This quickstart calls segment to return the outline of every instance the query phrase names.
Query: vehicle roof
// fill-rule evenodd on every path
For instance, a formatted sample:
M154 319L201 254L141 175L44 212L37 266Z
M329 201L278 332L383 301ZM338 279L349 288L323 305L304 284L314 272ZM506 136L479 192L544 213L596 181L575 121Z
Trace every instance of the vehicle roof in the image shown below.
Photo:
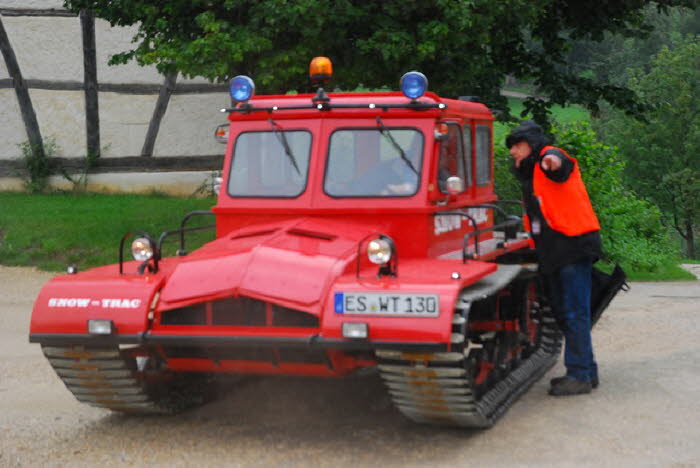
M432 92L428 92L422 97L413 102L396 90L386 92L354 92L326 93L329 100L326 105L314 100L315 94L281 95L273 95L255 96L245 104L240 104L233 108L228 108L230 120L265 120L274 117L278 119L293 118L354 117L369 117L380 114L389 117L454 117L484 120L494 120L491 111L482 103L442 98ZM325 107L319 109L319 104Z

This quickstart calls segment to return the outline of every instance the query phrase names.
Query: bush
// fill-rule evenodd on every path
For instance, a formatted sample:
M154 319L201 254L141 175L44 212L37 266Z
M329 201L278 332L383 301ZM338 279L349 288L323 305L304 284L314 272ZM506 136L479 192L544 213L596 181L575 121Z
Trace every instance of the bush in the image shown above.
M26 141L18 145L22 154L21 158L26 170L22 175L24 180L25 188L32 193L39 193L45 191L48 187L48 179L51 174L51 170L48 158L52 156L56 151L56 142L52 139L46 139L42 145L29 143L31 142Z
M601 143L587 121L568 124L554 124L552 131L556 138L556 146L561 147L578 160L588 192L600 222L604 254L608 261L622 264L631 270L654 271L669 263L677 260L677 254L673 248L666 229L661 221L661 213L655 205L639 198L624 186L623 172L625 165L616 148ZM511 158L506 148L500 145L496 149L496 181L499 197L512 199L521 197L519 184L510 173Z

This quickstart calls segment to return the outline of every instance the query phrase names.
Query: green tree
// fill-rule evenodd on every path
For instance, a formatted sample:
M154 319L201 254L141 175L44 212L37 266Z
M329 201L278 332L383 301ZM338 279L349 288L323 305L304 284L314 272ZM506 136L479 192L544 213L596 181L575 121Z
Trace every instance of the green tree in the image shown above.
M655 205L642 199L624 186L624 159L618 152L616 148L605 144L599 140L596 134L586 121L563 125L555 124L552 129L555 145L564 149L579 162L583 179L601 225L601 234L605 259L611 262L619 263L633 271L656 271L676 257L669 242L667 231L662 224L660 211ZM521 197L519 184L509 170L513 161L504 145L496 145L496 181L499 197L507 199L517 199Z
M664 47L652 61L650 70L646 72L639 70L631 76L629 86L652 105L647 122L636 121L613 111L604 117L598 125L605 133L607 140L617 145L627 161L626 172L629 185L644 197L656 203L661 209L665 219L675 228L685 241L689 258L696 258L694 232L700 223L700 132L700 36L692 36L674 48Z
M567 68L571 73L581 76L587 76L599 82L606 82L625 87L630 77L629 71L635 69L649 70L651 60L664 46L672 47L686 36L700 34L700 6L694 9L682 8L671 8L667 14L661 13L649 5L644 10L645 21L653 26L653 31L643 37L629 37L619 34L606 33L606 40L598 42L589 40L575 41L567 58Z
M307 89L306 68L311 56L328 55L337 65L333 86L351 90L360 84L370 87L395 87L400 74L412 69L422 70L430 79L432 89L445 96L478 95L491 107L507 109L507 102L498 92L506 75L532 79L547 99L529 98L525 108L540 120L547 117L549 105L579 103L595 111L601 98L629 112L640 112L643 108L630 89L597 82L568 72L562 67L572 39L603 40L605 32L644 36L651 28L641 13L646 5L653 5L662 12L676 6L698 6L698 0L621 0L601 2L573 0L394 0L168 0L157 2L146 0L65 0L66 7L74 11L90 9L113 25L138 25L134 49L114 56L114 64L136 59L140 64L155 64L162 73L177 70L188 76L202 76L214 81L224 81L238 74L251 75L263 93Z

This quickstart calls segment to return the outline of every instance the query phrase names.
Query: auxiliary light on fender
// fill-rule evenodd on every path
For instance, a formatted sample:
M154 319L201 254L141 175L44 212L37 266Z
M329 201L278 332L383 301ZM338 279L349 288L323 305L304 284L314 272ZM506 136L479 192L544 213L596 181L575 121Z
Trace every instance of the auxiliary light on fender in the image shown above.
M368 339L368 324L363 322L343 322L342 325L342 334L344 338L353 339Z
M153 246L150 240L144 237L139 237L133 241L131 246L132 254L135 260L143 262L147 261L153 257L154 251Z
M113 321L109 319L89 319L87 322L88 333L92 335L110 335L114 333L115 329Z

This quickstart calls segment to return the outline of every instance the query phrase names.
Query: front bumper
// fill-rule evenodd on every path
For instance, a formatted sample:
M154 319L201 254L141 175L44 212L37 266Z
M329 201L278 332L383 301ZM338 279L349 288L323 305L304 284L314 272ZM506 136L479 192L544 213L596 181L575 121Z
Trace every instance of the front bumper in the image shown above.
M192 346L209 347L246 346L257 347L261 346L274 347L294 347L312 349L346 350L350 351L359 350L389 349L413 351L425 351L440 352L448 350L448 344L436 342L393 341L359 340L324 338L317 335L302 338L274 337L209 336L193 335L186 336L180 335L153 335L149 333L134 335L124 335L102 336L83 334L29 334L30 343L38 343L48 345L81 345L98 347L103 346L112 346L116 344L151 346Z

